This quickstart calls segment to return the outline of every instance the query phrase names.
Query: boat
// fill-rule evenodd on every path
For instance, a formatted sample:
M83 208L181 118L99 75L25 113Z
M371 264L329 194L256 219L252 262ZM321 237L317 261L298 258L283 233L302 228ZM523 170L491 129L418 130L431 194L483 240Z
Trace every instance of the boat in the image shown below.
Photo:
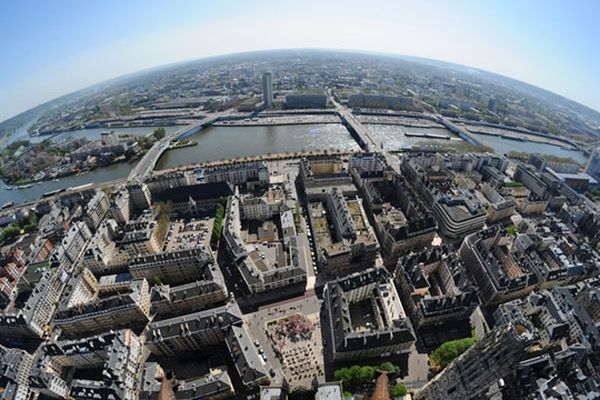
M31 188L32 186L32 184L28 184L24 185L20 185L15 187L15 189L19 190Z
M15 203L11 201L10 201L6 203L0 207L2 209L10 208L10 207L14 206Z
M68 191L78 191L92 188L94 184L93 182L85 184L84 184L67 188Z
M42 197L49 197L54 195L65 191L65 189L63 188L47 192L42 195Z
M452 138L448 135L437 134L429 133L421 133L407 132L403 134L408 137L419 137L435 139L443 139L447 140Z

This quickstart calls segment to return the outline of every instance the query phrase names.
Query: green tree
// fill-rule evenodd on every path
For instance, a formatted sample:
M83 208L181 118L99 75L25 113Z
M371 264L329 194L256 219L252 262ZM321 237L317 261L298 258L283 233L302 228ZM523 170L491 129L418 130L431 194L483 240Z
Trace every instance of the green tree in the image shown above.
M156 140L160 140L164 138L166 135L166 133L165 128L161 127L160 127L154 130L153 134Z
M225 215L225 209L227 202L227 197L221 197L215 208L215 216L213 225L213 229L211 237L211 242L216 243L219 239L221 235L222 229L223 220Z
M400 372L400 367L397 366L390 362L385 362L379 365L379 370L381 370L385 371L390 375L395 374L399 374Z
M475 337L465 338L456 340L448 341L444 343L435 350L431 355L431 359L435 364L441 368L445 368L449 364L457 357L459 356L471 347L478 339Z
M162 202L158 204L158 209L159 213L157 226L157 230L156 234L158 238L161 242L165 239L171 220L172 202L168 201L169 202Z
M358 379L362 382L367 382L372 380L375 379L376 374L377 372L375 367L369 366L363 366L359 368Z
M396 384L390 388L389 393L392 398L403 396L407 394L408 393L406 387L402 384Z
M15 237L19 236L21 231L21 227L15 224L13 224L1 231L0 234L0 244L2 244L7 241Z
M377 374L378 367L374 366L366 366L354 365L348 368L341 368L333 372L336 380L342 381L343 385L347 387L354 388L368 382L372 382L375 378Z
M342 369L335 370L334 375L335 379L339 381L347 382L351 380L351 374L349 369L347 368L340 368Z

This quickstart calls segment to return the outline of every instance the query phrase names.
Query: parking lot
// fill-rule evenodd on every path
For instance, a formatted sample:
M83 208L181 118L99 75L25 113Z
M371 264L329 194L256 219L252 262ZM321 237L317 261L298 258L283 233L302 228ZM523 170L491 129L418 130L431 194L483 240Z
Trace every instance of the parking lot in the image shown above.
M210 244L210 239L213 227L214 218L205 217L201 218L185 220L181 219L175 221L171 223L163 244L163 250L168 252L199 247L208 247Z

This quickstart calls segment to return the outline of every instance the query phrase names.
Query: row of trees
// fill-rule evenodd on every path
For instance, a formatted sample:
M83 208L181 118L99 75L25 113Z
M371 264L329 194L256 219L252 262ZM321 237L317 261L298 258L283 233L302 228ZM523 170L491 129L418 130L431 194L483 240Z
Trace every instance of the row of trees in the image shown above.
M595 202L600 201L600 189L591 189L585 193L585 196L589 198L590 200Z
M225 215L225 210L227 202L227 197L221 197L216 207L215 212L215 216L212 234L211 238L211 242L214 244L219 240L221 235L222 229L223 220Z
M171 222L172 202L168 201L169 202L162 202L158 204L158 214L159 212L157 227L157 236L160 241L164 241L169 228Z
M34 213L30 213L27 218L20 222L16 222L12 224L0 232L0 245L20 235L22 231L28 233L33 232L37 229L38 223L38 216Z
M337 369L334 373L334 376L336 380L342 381L344 388L352 391L367 383L373 382L380 371L386 371L390 375L398 375L401 371L399 367L390 362L385 362L381 364L373 366L366 366L354 365L350 367ZM397 384L390 387L390 395L393 397L398 397L406 394L407 392L403 384Z

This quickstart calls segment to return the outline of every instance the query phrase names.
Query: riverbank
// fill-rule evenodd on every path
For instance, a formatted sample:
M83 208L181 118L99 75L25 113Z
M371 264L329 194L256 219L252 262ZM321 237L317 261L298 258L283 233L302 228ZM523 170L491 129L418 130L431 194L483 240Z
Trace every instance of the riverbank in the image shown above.
M359 150L359 146L342 124L313 124L305 125L246 126L242 127L220 126L211 126L186 138L198 142L197 146L166 151L157 162L155 169L162 170L176 168L182 165L193 164L229 159L237 157L252 157L264 154L277 154L295 152L330 150Z
M118 157L109 162L103 163L92 168L88 168L78 169L71 172L66 172L59 175L50 175L40 179L23 179L16 181L12 181L2 178L5 190L20 190L32 188L35 185L39 185L49 181L58 182L62 179L86 174L95 170L106 168L112 165L119 164L130 164L138 160L144 154L142 153L127 157L124 156Z
M305 157L311 157L327 155L343 156L347 156L355 152L354 151L348 150L326 150L322 151L311 151L289 152L252 156L238 157L225 160L210 161L206 162L189 164L167 169L160 170L154 173L161 174L166 174L172 172L189 170L198 168L217 167L247 162L260 161L277 161L297 159Z

